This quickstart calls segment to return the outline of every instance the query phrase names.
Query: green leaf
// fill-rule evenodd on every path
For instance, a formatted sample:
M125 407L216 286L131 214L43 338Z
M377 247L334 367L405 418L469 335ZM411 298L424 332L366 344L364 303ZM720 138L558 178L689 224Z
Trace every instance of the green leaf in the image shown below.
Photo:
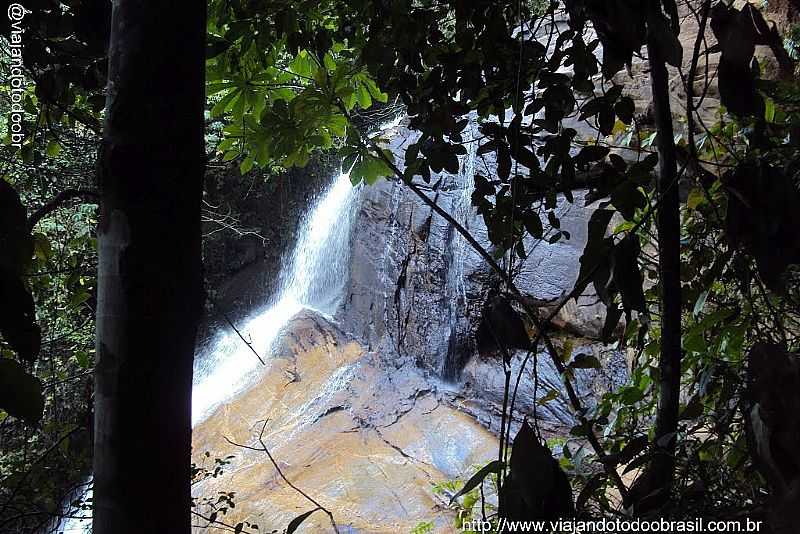
M391 176L393 173L385 161L371 154L368 154L358 160L351 170L351 181L356 184L363 181L370 185L374 184L381 177Z
M248 155L240 164L240 173L245 174L249 172L253 168L255 161L253 155Z
M363 85L369 93L372 99L377 101L381 103L386 103L388 100L388 94L381 91L378 87L374 80L368 77L365 77L361 79Z
M683 339L683 349L692 352L701 353L705 352L707 349L706 341L704 335L704 330L698 326L689 331Z
M302 514L294 518L288 525L286 530L286 534L290 534L294 533L299 526L311 515L317 511L321 509L318 507Z
M308 53L304 50L298 53L294 60L290 63L289 68L290 71L299 76L308 78L312 76L314 67Z
M240 152L236 149L226 152L223 156L222 161L226 162L232 160L236 158L240 155Z
M622 389L620 396L620 401L625 405L629 406L638 402L644 398L644 394L638 387L634 386L629 386Z
M89 367L89 355L87 351L77 351L74 355L76 360L78 364L81 368L86 369Z
M212 108L210 112L211 117L217 117L222 115L232 105L234 100L240 95L240 89L233 89L222 97Z
M20 363L10 359L0 359L0 407L11 415L22 419L31 425L36 423L42 418L44 407L44 399L40 380L26 372Z
M687 201L687 207L690 209L695 209L706 202L706 198L704 193L702 189L698 188L693 188L690 192Z
M556 399L559 395L558 391L552 388L548 393L537 401L537 404L544 405L551 401Z
M450 504L451 504L459 497L469 492L478 486L491 473L499 473L503 467L503 463L498 460L494 460L482 468L469 479L464 486L464 487L451 497Z
M91 296L89 292L85 290L79 290L71 295L68 301L68 305L70 308L74 308L87 301Z
M41 261L48 261L52 255L52 248L50 242L44 234L38 233L33 234L34 256Z
M368 90L362 84L356 91L356 96L359 106L363 109L369 108L372 104L372 99Z
M61 146L56 140L52 140L47 143L46 152L47 156L51 157L55 157L59 155L61 151Z
M338 137L342 137L346 134L347 128L347 118L342 115L338 114L330 117L327 125L332 134Z
M766 121L770 123L775 122L775 115L776 109L774 100L770 98L765 98L765 117Z

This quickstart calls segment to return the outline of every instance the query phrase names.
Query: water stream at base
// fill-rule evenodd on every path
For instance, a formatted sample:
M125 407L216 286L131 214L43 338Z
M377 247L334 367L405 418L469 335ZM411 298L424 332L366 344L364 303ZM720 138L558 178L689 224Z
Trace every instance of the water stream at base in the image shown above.
M285 258L281 269L278 290L268 304L250 315L238 330L263 360L268 360L273 343L287 323L302 309L312 309L328 316L334 315L341 301L348 274L350 255L350 238L361 186L352 187L348 173L341 173L318 198L299 226L297 242L290 256ZM218 334L208 345L199 349L195 363L192 397L192 425L195 426L225 402L235 397L262 375L262 364L235 331ZM91 532L91 510L73 511L70 503L78 499L84 502L92 498L91 480L90 476L77 492L66 499L65 513L72 516L58 522L49 531L61 534L82 534Z

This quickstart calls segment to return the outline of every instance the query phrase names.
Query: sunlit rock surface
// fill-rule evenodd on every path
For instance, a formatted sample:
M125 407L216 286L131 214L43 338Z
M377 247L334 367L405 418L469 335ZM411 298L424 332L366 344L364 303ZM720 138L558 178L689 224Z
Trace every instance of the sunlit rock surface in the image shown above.
M218 394L198 388L196 402L212 407L207 416L199 409L193 447L198 464L209 450L211 458L235 455L223 476L195 485L195 496L214 496L220 491L235 491L237 507L221 518L231 525L245 520L259 525L261 532L285 528L293 518L315 507L282 480L264 452L241 448L228 442L260 449L259 433L266 420L264 441L288 479L332 511L340 524L359 532L408 532L422 521L434 521L442 533L452 531L453 518L444 499L433 492L433 485L458 478L463 480L496 455L505 375L499 358L477 352L474 337L489 292L498 286L498 279L452 227L401 184L382 181L337 204L321 200L307 218L311 222L325 214L325 230L334 226L345 239L312 239L314 224L304 224L299 243L317 243L310 247L298 246L281 274L287 294L305 294L312 284L325 299L294 299L298 303L325 311L325 316L306 310L286 323L297 310L272 306L281 317L256 311L243 332L268 359L264 369L240 338L228 332L237 360L215 349L207 355L207 388L220 387ZM578 275L578 259L584 247L591 207L584 207L582 193L576 192L574 203L558 200L562 226L572 237L554 244L528 242L529 258L521 264L517 284L524 293L544 305L569 291ZM597 343L605 312L589 294L561 310L554 339L560 350L569 342L575 353L593 354L604 364L602 371L577 370L575 384L578 394L587 401L618 384L625 372L621 356ZM537 417L548 435L564 434L576 423L558 375L546 354L539 354L522 373L512 433L524 418ZM438 189L425 191L490 249L483 223L471 206L471 176L482 163L469 153L458 175L442 175ZM217 379L219 365L229 361L247 375L246 387L237 393ZM400 124L386 133L399 162L412 135ZM330 526L324 513L309 517L306 532L325 532ZM520 369L525 352L512 354L514 374ZM555 390L560 394L546 403L537 402ZM297 255L315 260L296 262ZM323 198L335 196L336 185ZM342 233L345 224L352 224L352 230ZM210 404L205 399L226 399Z
M266 420L263 440L283 473L290 481L332 512L343 532L387 533L408 532L421 521L435 521L441 531L448 532L453 519L431 488L433 484L471 473L476 465L483 465L496 454L496 438L471 417L451 407L421 374L406 369L397 374L380 365L378 355L369 352L319 315L306 310L290 321L276 345L260 380L242 395L220 407L194 429L194 462L202 464L206 450L214 457L234 456L222 475L194 485L194 496L216 496L218 491L235 491L236 507L220 518L231 525L245 520L259 525L261 533L284 528L294 517L315 507L286 484L264 452L241 448L228 441L260 449L259 435ZM299 532L327 532L332 530L326 514L317 512L305 522Z

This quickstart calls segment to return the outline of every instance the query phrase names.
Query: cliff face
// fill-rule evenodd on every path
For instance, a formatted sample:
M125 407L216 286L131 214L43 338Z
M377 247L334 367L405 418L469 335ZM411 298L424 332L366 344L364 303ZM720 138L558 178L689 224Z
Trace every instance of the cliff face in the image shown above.
M476 346L476 333L490 295L501 287L497 277L454 228L421 202L410 190L397 182L384 182L365 189L354 233L350 282L343 307L337 315L343 329L380 355L388 368L417 367L433 379L442 382L447 402L476 416L489 430L497 431L499 405L502 401L502 364L489 350L481 356ZM559 200L560 225L571 237L554 244L527 242L528 258L515 267L517 286L534 301L545 307L570 291L578 275L579 259L585 244L587 224L593 209L585 207L582 194L577 193L574 204ZM597 342L604 318L603 307L590 295L569 303L555 321L561 326L559 345L570 339L574 354L593 353L609 363L604 381L620 378L623 366L620 357L604 351ZM483 222L470 206L472 182L462 172L462 176L442 175L438 190L427 192L477 238L486 249L491 249ZM540 407L539 416L555 431L562 431L574 422L560 400ZM560 378L548 364L549 356L541 354L539 369L542 381L537 395L544 396L552 389L560 390ZM521 414L532 414L535 406L532 374L525 373L521 389ZM401 155L411 136L402 126L395 129L392 144L393 152ZM491 167L492 162L477 158L462 162L462 167L472 168ZM582 389L586 394L595 387L599 377L586 375ZM525 354L521 352L514 357L519 361Z
M225 522L249 521L259 524L261 530L284 527L294 517L314 507L282 480L264 452L233 446L225 438L238 444L261 449L258 435L266 419L264 441L286 477L334 513L338 523L358 532L407 532L423 521L435 521L442 532L453 522L446 509L446 497L433 492L433 485L459 478L463 481L496 455L504 377L500 358L491 350L478 350L477 331L487 302L498 287L498 279L447 222L436 215L402 184L386 181L360 190L351 235L349 267L339 307L331 317L305 310L287 324L265 363L245 390L219 407L195 427L194 449L197 464L208 450L213 458L234 455L224 474L196 485L196 496L236 490L236 508L229 511ZM578 259L585 245L587 221L591 213L578 193L574 205L560 200L561 226L572 238L555 244L527 242L529 257L518 266L517 281L521 290L544 307L570 290L578 274ZM578 392L588 399L624 378L624 358L597 343L603 320L602 309L590 295L566 306L556 321L561 327L555 336L558 347L572 346L572 356L589 352L605 363L603 370L577 370ZM537 378L530 363L521 378L514 426L535 414L548 434L566 434L574 422L562 391L561 380L544 353L537 357ZM438 188L426 191L488 248L485 228L470 206L471 176L477 166L492 164L468 155L461 175L442 175ZM400 125L391 130L392 148L400 159L412 135ZM323 532L330 528L326 515L318 512L309 519L305 532ZM249 287L246 270L229 287ZM515 376L526 352L513 353Z
M218 491L236 491L236 507L227 512L225 521L233 524L245 520L258 524L262 533L284 528L293 518L316 507L284 482L264 451L241 448L227 441L259 449L263 441L282 472L291 482L333 512L343 532L408 532L420 521L436 520L443 529L450 520L439 512L442 503L431 490L432 485L461 475L468 466L485 464L496 451L493 436L470 417L442 403L422 373L409 369L400 372L385 367L376 353L369 351L315 312L302 312L286 327L260 380L240 397L222 407L195 428L194 451L199 460L205 450L213 451L212 457L234 456L221 477L211 478L195 486L195 494L216 497ZM332 530L326 514L317 511L303 526L302 532L326 532Z

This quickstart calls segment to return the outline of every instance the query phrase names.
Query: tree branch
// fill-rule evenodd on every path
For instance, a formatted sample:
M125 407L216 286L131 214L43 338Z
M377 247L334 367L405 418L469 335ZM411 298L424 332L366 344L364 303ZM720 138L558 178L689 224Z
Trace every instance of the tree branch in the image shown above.
M537 335L535 343L543 339L549 355L559 373L564 377L563 381L572 406L576 413L581 424L585 427L588 441L601 461L607 456L592 427L585 418L582 404L568 378L564 375L565 367L558 352L546 332L555 316L568 299L566 299L543 321L539 318L538 314L528 302L524 299L522 294L505 271L475 238L445 210L421 191L383 152L374 141L368 139L370 147L378 158L382 159L396 175L402 181L427 205L450 224L485 260L507 285L509 291L530 317L537 329ZM623 498L627 499L628 490L623 481L613 466L609 467L604 463L607 474L612 480ZM342 106L343 111L349 120L349 116ZM600 267L599 263L592 272L596 271Z
M265 431L268 420L265 420L258 438L261 448L254 447L240 444L234 442L227 437L223 438L230 444L242 448L266 453L270 461L284 482L316 507L314 511L319 510L327 514L335 532L339 534L338 527L331 512L317 501L292 483L284 474L271 454L263 439L263 435Z
M77 188L73 189L67 189L59 193L52 199L31 214L28 220L28 228L30 232L39 221L54 211L62 207L68 201L76 198L81 199L86 203L98 203L100 198L98 191L91 189L86 189Z
M218 303L215 299L209 297L209 298L228 324L234 331L240 339L243 342L247 345L250 350L256 357L262 365L266 365L265 361L258 353L253 346L251 342L246 339L240 331L234 324L232 320L229 316Z

